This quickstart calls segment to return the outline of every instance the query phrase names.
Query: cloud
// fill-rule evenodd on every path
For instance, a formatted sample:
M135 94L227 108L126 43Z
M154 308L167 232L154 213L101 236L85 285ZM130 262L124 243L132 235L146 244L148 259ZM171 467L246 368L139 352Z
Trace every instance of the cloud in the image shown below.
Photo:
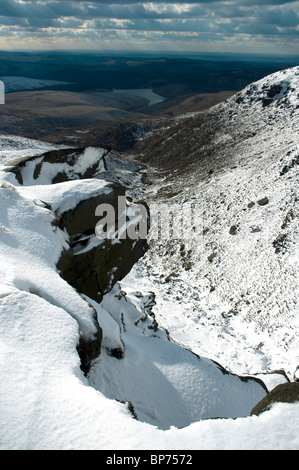
M232 38L246 48L245 39L251 44L261 42L260 37L264 38L265 50L275 50L277 42L284 51L295 51L298 44L299 0L192 0L182 1L160 0L150 1L122 0L48 0L0 0L0 38L10 37L12 32L16 42L22 46L29 37L32 44L47 40L47 48L57 44L57 37L67 38L69 48L82 41L82 48L87 47L94 41L93 47L101 46L104 40L105 48L114 47L118 40L125 38L126 44L120 42L120 47L151 47L157 44L158 38L162 49L173 41L170 47L198 49L206 43L209 48L212 44L225 50L232 46Z

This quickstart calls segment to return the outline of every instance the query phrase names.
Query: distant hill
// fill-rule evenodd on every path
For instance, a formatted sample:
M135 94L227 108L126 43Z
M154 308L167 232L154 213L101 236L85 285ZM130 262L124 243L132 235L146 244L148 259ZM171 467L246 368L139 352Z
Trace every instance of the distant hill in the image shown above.
M118 122L117 128L123 127L122 121L129 121L129 127L133 120L148 117L152 118L173 116L187 112L200 111L220 102L251 83L267 75L289 67L294 59L286 58L271 59L226 57L203 58L178 57L166 55L157 56L129 54L125 55L82 54L65 52L0 52L0 74L6 86L6 104L0 107L0 132L7 134L14 134L31 138L43 138L55 143L79 143L82 136L81 129L96 144L115 142L115 138L108 138L105 129L108 122ZM148 90L147 95L141 96L122 94L120 90L133 90ZM124 144L117 144L117 149L125 149ZM156 94L163 98L151 101ZM114 94L115 89L119 90L120 94ZM130 136L130 145L135 140Z

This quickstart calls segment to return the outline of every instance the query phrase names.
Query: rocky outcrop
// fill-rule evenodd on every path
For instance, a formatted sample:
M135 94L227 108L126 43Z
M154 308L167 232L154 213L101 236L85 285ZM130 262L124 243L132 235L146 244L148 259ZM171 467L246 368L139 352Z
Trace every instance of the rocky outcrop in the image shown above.
M84 147L82 148L65 148L57 150L53 150L37 156L27 157L16 160L10 163L7 171L14 173L18 182L22 185L39 184L55 184L77 179L86 179L94 177L95 174L106 170L105 157L109 153L109 148L95 147Z
M98 324L98 330L95 339L91 340L87 339L85 335L81 331L79 342L77 346L77 350L80 358L81 364L81 369L86 376L89 371L93 360L99 356L101 352L102 341L103 335L102 329Z
M88 148L54 150L34 157L28 157L14 161L7 165L6 172L15 176L13 183L17 183L26 197L32 197L55 215L54 230L60 229L64 235L66 242L56 266L61 277L81 295L98 302L112 289L114 285L128 274L132 267L147 250L146 236L139 236L138 230L135 237L130 237L126 231L134 225L134 220L141 205L148 216L148 207L140 202L137 206L130 198L126 199L126 188L119 183L104 181L100 175L107 172L105 157L109 151L104 148L86 147ZM101 353L102 335L102 327L97 322L97 315L94 310L94 318L97 325L97 332L94 338L89 337L80 329L80 338L77 348L81 361L81 369L87 374L91 363ZM100 217L96 215L97 207L111 208L115 218L115 229L111 236L100 238L95 231ZM148 229L149 217L146 217L146 232Z
M57 219L57 225L69 234L69 249L63 252L57 266L62 277L81 293L100 303L104 295L111 290L115 283L125 277L139 258L143 256L147 249L147 240L139 237L136 241L127 236L120 240L116 238L98 239L95 233L96 226L99 220L95 215L97 207L101 204L108 204L114 209L117 221L119 217L119 198L125 198L125 190L121 185L109 183L110 192L107 194L103 193L80 202L75 208L59 215ZM127 202L127 208L131 206L131 202Z
M134 219L134 203L126 199L126 189L118 183L105 183L98 180L107 170L105 158L109 150L101 147L85 147L87 148L53 150L37 156L29 157L11 162L7 167L7 172L13 173L19 184L23 186L40 185L45 187L54 185L58 189L45 190L41 197L43 202L56 214L56 224L61 230L66 232L69 238L69 248L63 252L57 266L62 277L79 292L97 301L101 301L103 295L111 290L115 283L120 280L127 274L138 259L145 253L147 246L145 237L132 239L126 236L118 240L117 235L100 240L96 237L95 230L99 219L96 215L96 209L101 205L109 205L115 211L116 233L119 228L117 222L121 216L121 211L126 211L125 223L131 220L126 210L130 208ZM98 187L89 188L88 184L78 185L74 193L74 187L62 187L63 182L92 179L100 181ZM54 195L61 191L60 199ZM118 204L120 200L125 201L123 205ZM145 209L148 214L148 208L144 205Z
M288 382L290 383L285 383L277 386L258 403L252 410L251 415L259 415L264 412L270 409L273 404L278 402L283 403L292 403L299 402L299 382Z

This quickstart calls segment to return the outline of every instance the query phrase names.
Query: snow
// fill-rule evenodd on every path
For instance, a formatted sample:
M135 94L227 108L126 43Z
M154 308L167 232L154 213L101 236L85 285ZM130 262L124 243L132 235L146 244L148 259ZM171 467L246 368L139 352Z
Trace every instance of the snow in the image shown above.
M263 387L251 379L246 382L234 375L226 374L210 358L242 375L260 373L282 364L290 374L298 363L298 318L296 309L297 287L296 277L298 236L294 219L288 218L288 234L291 240L284 264L281 252L277 261L266 242L278 235L276 228L286 216L280 208L283 201L293 201L296 167L289 170L286 183L277 171L297 156L296 136L290 126L290 137L279 133L275 147L267 133L259 142L250 165L249 154L253 148L239 145L235 152L242 156L242 166L231 174L216 175L218 186L201 185L193 196L199 202L205 194L207 207L217 203L218 196L230 184L229 197L219 214L220 227L205 244L217 243L225 263L221 272L218 264L202 260L195 251L191 270L182 270L165 280L173 266L165 265L159 252L152 251L136 265L132 272L105 297L101 305L79 294L60 277L55 266L62 250L67 247L68 236L53 224L55 218L45 202L58 212L73 208L80 200L107 190L107 182L100 180L77 180L51 185L47 179L21 186L13 176L0 168L0 373L1 380L0 421L0 449L5 450L90 450L157 450L224 449L299 450L299 404L276 404L260 416L249 416L251 409L266 393ZM265 287L263 301L270 315L272 329L257 329L246 301L238 316L230 313L231 304L225 291L237 301L245 288L244 271L249 277L252 303L259 306L256 275L251 259L253 255L273 278ZM101 355L93 364L88 377L84 377L76 348L81 331L92 340L96 332L95 310L103 330L103 345ZM0 137L6 148L0 151L2 165L25 149L27 155L40 154L42 143L16 138ZM272 221L264 237L259 232L249 233L246 247L227 234L227 207L230 203L235 205L236 222L247 235L249 226L264 226L267 221ZM257 154L269 148L283 160L271 157L266 161L268 171L263 184L259 176L263 165ZM276 291L274 286L284 275L290 284L284 293L288 307L281 316L281 284ZM265 195L266 188L270 203L259 207L256 201ZM232 252L241 258L241 269L230 261ZM210 229L215 219L211 210L205 219ZM134 419L128 408L128 400L133 404L138 420ZM273 289L273 302L265 296L268 289ZM256 202L252 209L243 210L251 200ZM261 237L258 245L255 241L255 233ZM232 283L232 270L237 277ZM203 276L209 266L208 277ZM212 284L217 288L210 293Z
M55 185L39 185L19 188L20 193L25 197L47 201L47 203L51 205L52 210L58 214L62 214L75 208L78 204L80 202L98 195L99 193L104 194L109 194L112 190L109 186L108 182L100 180L76 180L65 183L59 183Z
M0 158L0 164L3 165L19 158L27 157L52 150L61 148L61 146L55 146L41 141L37 141L17 136L4 135L0 135L0 145L1 149Z
M55 177L60 173L64 173L68 179L72 180L75 179L79 179L80 176L85 174L88 169L97 165L97 173L100 174L105 171L105 166L103 161L103 157L108 152L104 149L100 148L87 147L83 152L78 155L78 151L74 150L74 152L68 155L68 161L60 163L55 163L44 161L43 157L37 158L33 160L28 160L22 171L23 184L26 186L41 185L50 185ZM38 172L38 176L34 176L35 171L39 165L41 167ZM76 163L74 164L69 163L72 159L72 157L76 158ZM8 169L10 163L7 163ZM11 162L12 167L14 162Z
M1 76L0 78L4 83L6 92L16 92L26 90L32 90L60 85L67 84L67 82L55 81L51 80L39 79L35 79L26 77L14 76Z
M250 86L224 103L211 110L228 123L218 135L219 152L230 165L219 169L205 181L198 182L201 175L194 170L194 183L190 178L180 196L158 204L164 221L177 204L181 204L181 213L188 211L191 204L198 208L193 220L197 230L193 239L164 240L152 241L150 251L133 268L126 281L137 288L154 291L157 297L155 312L158 322L171 331L174 338L198 354L213 358L233 373L255 375L282 369L292 381L299 364L299 347L298 296L299 292L298 261L298 168L299 140L298 101L299 67L278 73ZM263 101L271 87L283 83L282 92L273 98L273 103L264 107ZM142 197L155 196L165 184L163 180ZM257 202L266 196L270 202L263 206ZM229 233L232 226L237 228L235 236ZM286 380L282 375L277 375L276 380ZM280 249L281 235L285 235ZM288 94L284 97L284 91L288 88ZM208 257L215 254L210 262ZM170 257L164 253L174 253Z
M35 202L21 196L14 187L2 187L0 195L2 219L0 237L1 247L0 262L1 284L1 297L8 296L18 290L32 293L46 299L49 303L64 309L77 320L87 337L93 337L96 331L93 319L93 312L88 306L58 274L55 269L55 264L59 259L62 248L66 246L65 234L58 230L54 233L52 226L54 219L53 214L40 202L38 206Z
M118 326L118 342L112 348L120 347L124 354L123 360L116 359L111 353L111 344L108 349L106 339L104 341L106 348L93 366L90 375L90 383L106 396L122 401L129 401L133 403L136 414L141 421L148 422L162 429L167 429L173 426L180 428L184 427L195 421L213 416L237 417L249 414L257 397L256 383L249 384L245 387L238 377L231 377L225 374L209 360L197 357L192 352L169 340L165 331L154 330L148 318L137 308L131 303L130 298L125 295L119 297L120 287L115 287L111 293L106 296L102 304L105 310L109 312ZM98 321L102 324L103 308L98 313ZM264 396L264 390L260 389L260 398Z

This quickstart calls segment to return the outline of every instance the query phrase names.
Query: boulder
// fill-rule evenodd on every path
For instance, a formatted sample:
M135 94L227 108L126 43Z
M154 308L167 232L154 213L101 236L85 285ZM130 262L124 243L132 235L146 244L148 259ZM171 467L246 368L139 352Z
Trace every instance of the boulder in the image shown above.
M233 225L233 227L232 225L229 231L230 235L236 235L237 233L237 226Z
M273 404L278 402L287 403L292 403L299 402L299 382L288 382L290 383L285 383L277 386L271 391L255 406L251 412L251 415L259 415L264 412L270 409Z
M79 342L77 346L77 350L80 358L81 363L80 367L86 376L90 369L93 360L97 358L100 355L101 351L102 342L103 334L102 328L98 325L98 329L94 340L87 339L85 335L80 331L80 337Z
M258 199L258 203L260 206L264 206L268 204L269 203L269 199L266 197L261 198L259 201Z

